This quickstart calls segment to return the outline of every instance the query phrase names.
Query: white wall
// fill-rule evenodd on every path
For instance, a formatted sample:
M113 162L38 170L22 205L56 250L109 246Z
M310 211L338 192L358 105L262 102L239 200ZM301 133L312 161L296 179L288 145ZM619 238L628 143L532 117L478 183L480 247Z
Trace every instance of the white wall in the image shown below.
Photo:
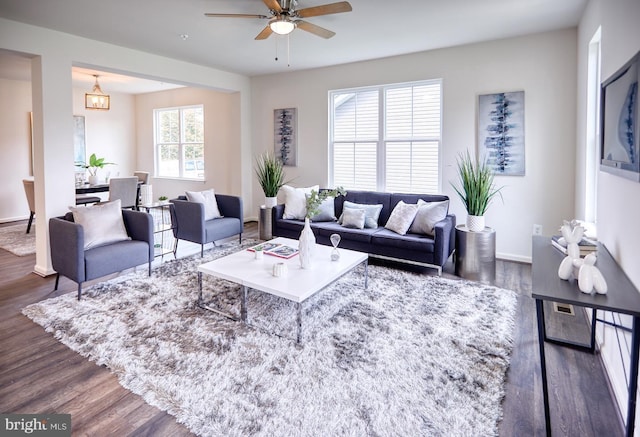
M197 191L210 188L222 194L242 195L241 171L235 171L242 168L239 125L236 108L239 104L239 93L223 93L218 91L189 88L145 94L136 96L137 140L137 159L139 170L148 171L153 177L154 171L153 109L160 108L200 104L204 104L205 164L205 182L179 180L164 178L153 178L152 182L154 198L162 195L172 198L182 194L187 190Z
M0 222L19 220L29 217L29 209L22 183L22 179L32 176L31 161L30 117L31 107L31 86L30 82L0 79Z
M640 50L640 1L636 0L591 0L580 22L578 41L579 64L578 87L578 138L576 160L577 166L584 166L584 132L586 128L586 78L588 45L597 28L601 25L601 79L605 80ZM597 197L598 195L597 216L598 237L605 245L637 288L640 289L640 275L638 251L640 244L640 184L601 171L598 176ZM601 354L606 367L623 416L626 418L627 389L622 360L628 370L629 364L626 346L623 345L623 357L620 356L615 332L610 328L598 327L598 338L601 348ZM576 182L577 191L581 193L585 190L583 181L578 178ZM626 343L630 345L630 335L623 333L618 333L625 338ZM628 318L622 318L626 326L631 326ZM637 425L635 435L640 435Z
M295 178L292 184L298 186L318 184L325 187L328 182L328 90L438 78L443 78L442 192L452 197L451 209L463 223L467 213L448 182L456 179L455 162L458 154L468 148L474 153L476 149L476 111L478 95L506 91L525 90L525 125L526 175L522 177L496 177L497 185L504 185L504 204L499 200L490 207L487 216L487 224L497 229L497 251L499 257L525 261L530 260L532 227L534 223L542 224L546 235L554 234L564 219L573 218L574 200L574 173L576 90L576 30L572 29L516 38L305 71L255 77L251 81L252 86L254 155L273 149L273 108L298 107L298 167L286 167L286 178ZM254 211L264 196L254 177L253 189Z

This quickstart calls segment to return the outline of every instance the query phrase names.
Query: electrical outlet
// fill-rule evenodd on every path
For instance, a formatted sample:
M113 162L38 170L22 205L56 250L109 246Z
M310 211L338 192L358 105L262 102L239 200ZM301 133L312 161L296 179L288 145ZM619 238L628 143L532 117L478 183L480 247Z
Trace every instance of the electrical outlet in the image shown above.
M534 224L533 227L533 235L542 235L542 225L538 224Z

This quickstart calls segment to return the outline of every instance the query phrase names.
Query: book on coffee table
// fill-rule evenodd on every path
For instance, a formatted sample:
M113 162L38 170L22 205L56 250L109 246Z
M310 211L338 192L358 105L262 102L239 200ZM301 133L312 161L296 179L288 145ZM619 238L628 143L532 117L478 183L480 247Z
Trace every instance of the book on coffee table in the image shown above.
M282 258L288 259L298 254L298 249L284 244L266 242L251 247L247 249L248 251L255 252L256 249L260 249L266 254L276 256Z

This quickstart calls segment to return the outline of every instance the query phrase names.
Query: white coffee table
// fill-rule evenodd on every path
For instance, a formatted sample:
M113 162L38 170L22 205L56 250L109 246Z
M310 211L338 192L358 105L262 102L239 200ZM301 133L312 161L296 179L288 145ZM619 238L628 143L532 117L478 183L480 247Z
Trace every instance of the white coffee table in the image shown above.
M368 284L368 254L339 248L340 257L339 261L331 261L332 246L315 245L312 260L312 267L308 269L301 269L298 254L288 260L266 254L260 259L255 259L254 253L246 249L201 265L197 269L198 273L199 293L198 302L199 306L235 320L237 317L205 305L202 299L202 274L211 275L241 285L241 310L240 319L247 324L246 298L249 289L265 292L295 302L297 314L297 342L301 342L302 314L302 303L310 297L335 281L362 263L365 265L365 278L364 289ZM278 277L273 276L273 266L277 263L286 263L288 272L285 276ZM269 241L298 248L298 240L279 237Z

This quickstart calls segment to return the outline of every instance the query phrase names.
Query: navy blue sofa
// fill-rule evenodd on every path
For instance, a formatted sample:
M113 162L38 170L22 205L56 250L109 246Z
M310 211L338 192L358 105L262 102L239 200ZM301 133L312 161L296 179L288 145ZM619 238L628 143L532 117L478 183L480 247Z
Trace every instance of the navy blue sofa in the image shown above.
M393 209L400 200L414 204L420 199L429 202L449 200L448 196L440 195L388 193L364 191L348 191L346 196L338 196L334 201L336 218L341 216L344 200L361 204L383 204L378 223L378 228L353 229L344 227L336 222L312 222L311 226L314 232L317 243L330 246L330 235L336 233L342 237L339 247L364 252L373 257L399 261L436 268L440 276L442 268L454 250L456 218L454 214L448 214L446 218L436 224L433 238L426 235L409 233L400 235L384 227ZM283 219L284 204L279 204L272 209L272 235L283 237L298 239L304 224L303 220Z

